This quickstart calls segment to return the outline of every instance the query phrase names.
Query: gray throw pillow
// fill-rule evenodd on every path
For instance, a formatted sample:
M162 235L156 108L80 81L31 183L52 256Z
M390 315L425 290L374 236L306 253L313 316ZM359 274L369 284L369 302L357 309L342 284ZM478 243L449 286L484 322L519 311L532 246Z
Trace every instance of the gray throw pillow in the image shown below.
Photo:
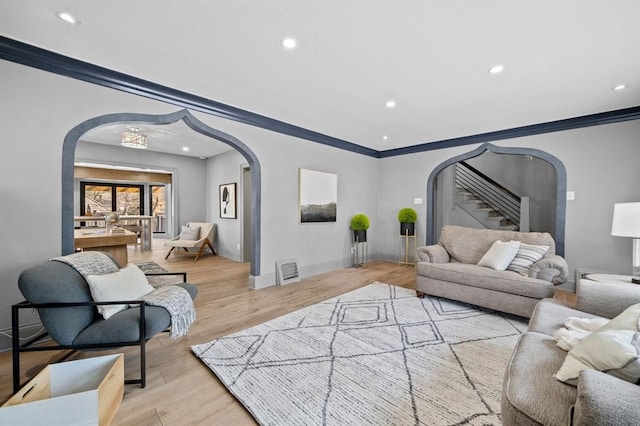
M544 256L549 249L549 246L543 245L532 245L521 243L515 257L506 269L520 273L521 275L528 276L530 267Z

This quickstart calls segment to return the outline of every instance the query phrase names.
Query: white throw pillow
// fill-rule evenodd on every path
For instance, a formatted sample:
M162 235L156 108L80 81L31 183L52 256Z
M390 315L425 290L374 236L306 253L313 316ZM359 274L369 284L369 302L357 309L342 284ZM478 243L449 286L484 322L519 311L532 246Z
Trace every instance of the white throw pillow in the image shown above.
M141 270L134 264L130 263L115 273L99 275L88 275L87 279L92 297L96 302L133 300L138 299L154 290L154 289L148 282L147 278ZM117 305L102 305L97 307L99 313L106 319L123 310L127 309L129 305L123 304Z
M576 386L579 372L585 369L601 371L627 381L634 383L640 379L640 333L629 330L606 330L593 333L579 343L568 353L562 366L555 376L559 380L565 383Z
M640 303L638 304L632 305L627 308L621 313L617 316L611 320L605 325L598 330L617 330L621 329L628 330L639 331L640 311Z
M521 243L517 253L515 257L506 269L520 273L521 275L528 276L529 270L531 266L545 255L549 249L549 246L541 245L532 245Z
M200 227L198 226L194 227L182 226L181 231L181 235L180 233L179 239L184 240L194 241L199 239Z
M498 240L493 243L491 247L483 256L478 263L479 266L485 266L497 270L505 270L509 265L516 255L520 245L520 241L513 241L505 242Z
M559 380L568 384L577 385L578 375L581 370L588 369L601 371L627 381L634 383L640 379L640 303L628 308L622 313L582 340L569 352L563 364L554 377Z

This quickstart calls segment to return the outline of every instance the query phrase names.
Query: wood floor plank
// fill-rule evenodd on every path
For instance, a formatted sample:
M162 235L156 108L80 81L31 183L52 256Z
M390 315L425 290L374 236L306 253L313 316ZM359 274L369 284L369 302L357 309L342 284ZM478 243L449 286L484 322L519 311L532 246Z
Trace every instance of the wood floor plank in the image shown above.
M154 250L150 252L131 247L128 253L130 262L154 261L171 272L188 272L188 281L198 286L199 294L195 301L197 319L185 337L173 340L167 332L155 337L147 343L147 387L143 389L136 385L127 385L123 402L113 421L113 425L141 425L230 424L237 425L254 424L253 418L200 360L191 353L190 346L212 340L263 322L377 281L409 288L415 287L415 273L413 268L388 262L372 261L363 268L347 268L307 278L298 283L253 291L248 288L249 264L236 262L219 256L205 254L197 262L190 256L171 256L166 260L162 240L154 240ZM78 353L77 358L117 352L125 353L125 376L136 377L139 372L139 352L134 346L111 351ZM55 359L55 355L47 352L25 354L22 358L23 380L35 374L45 365ZM11 397L11 353L0 353L0 401Z

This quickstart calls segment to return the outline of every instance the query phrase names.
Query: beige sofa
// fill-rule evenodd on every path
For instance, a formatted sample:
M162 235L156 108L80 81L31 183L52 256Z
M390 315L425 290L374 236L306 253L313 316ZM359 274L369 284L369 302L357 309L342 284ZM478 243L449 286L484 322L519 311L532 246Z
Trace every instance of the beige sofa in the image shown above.
M637 407L640 400L640 386L622 380L607 374L591 370L581 370L576 387L562 383L553 377L564 363L567 353L558 347L552 335L560 328L567 317L588 318L598 317L613 318L629 306L640 302L640 287L629 284L605 284L581 279L577 286L577 298L576 309L569 308L552 299L545 299L538 304L532 315L527 332L520 337L506 370L503 383L502 408L501 418L504 426L563 425L585 426L600 425L640 425L640 412Z
M439 244L426 246L417 248L416 279L416 288L418 296L430 295L452 299L529 318L535 306L541 299L553 297L555 285L566 282L568 274L568 267L564 258L555 254L555 242L549 233L525 232L469 228L456 226L445 226L442 230ZM544 257L532 265L527 276L508 270L498 270L476 265L496 240L507 241L517 240L530 245L545 245L550 247Z

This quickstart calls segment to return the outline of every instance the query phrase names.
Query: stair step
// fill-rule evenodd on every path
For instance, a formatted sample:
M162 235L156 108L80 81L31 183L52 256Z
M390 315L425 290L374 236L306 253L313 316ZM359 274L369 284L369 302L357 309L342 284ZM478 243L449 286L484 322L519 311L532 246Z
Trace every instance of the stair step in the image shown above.
M502 216L489 216L485 218L485 220L490 221L502 222L502 221L506 219Z

